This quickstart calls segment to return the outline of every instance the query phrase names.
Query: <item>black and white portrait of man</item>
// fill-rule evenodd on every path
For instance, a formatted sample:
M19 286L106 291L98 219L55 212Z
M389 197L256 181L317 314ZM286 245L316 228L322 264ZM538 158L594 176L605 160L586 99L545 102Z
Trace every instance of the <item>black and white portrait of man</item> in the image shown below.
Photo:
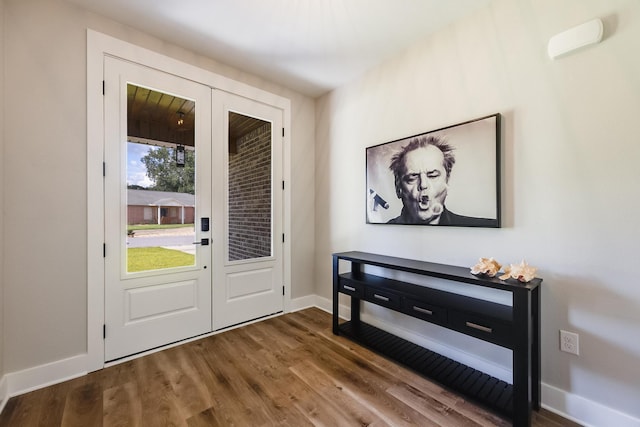
M498 143L499 115L488 117L416 136L367 148L367 223L483 227L500 227L499 214Z

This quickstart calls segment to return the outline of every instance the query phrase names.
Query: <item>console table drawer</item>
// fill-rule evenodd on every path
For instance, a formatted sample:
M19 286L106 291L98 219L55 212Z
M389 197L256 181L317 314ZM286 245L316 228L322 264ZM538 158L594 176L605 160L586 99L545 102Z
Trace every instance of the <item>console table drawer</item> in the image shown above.
M447 311L445 308L437 306L421 301L409 298L404 298L402 302L402 311L412 316L436 323L444 324L447 319Z
M364 297L364 285L345 279L341 279L339 283L340 292L359 298Z
M374 288L367 287L365 293L365 299L378 305L379 305L394 309L400 309L400 296L394 293L383 290L379 290Z
M467 334L495 344L510 348L513 340L513 334L511 325L492 318L455 311L450 311L448 316L449 324L455 329Z

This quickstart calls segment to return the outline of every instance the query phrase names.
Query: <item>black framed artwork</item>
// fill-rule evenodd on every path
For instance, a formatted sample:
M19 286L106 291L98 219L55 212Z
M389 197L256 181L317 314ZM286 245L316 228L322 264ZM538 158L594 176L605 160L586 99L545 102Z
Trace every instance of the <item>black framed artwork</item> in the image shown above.
M494 114L443 128L366 148L366 192L367 204L366 221L370 224L423 225L497 228L501 226L500 179L500 114Z

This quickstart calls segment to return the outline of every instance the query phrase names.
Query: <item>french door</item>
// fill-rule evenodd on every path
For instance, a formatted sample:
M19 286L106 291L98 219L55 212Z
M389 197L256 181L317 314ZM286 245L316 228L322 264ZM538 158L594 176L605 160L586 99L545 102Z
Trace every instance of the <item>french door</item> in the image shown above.
M111 360L208 332L211 328L211 246L203 244L211 234L198 224L211 215L211 91L209 87L133 63L106 57L105 66L105 241L105 361ZM140 173L151 168L153 172Z
M198 83L140 65L106 56L104 66L106 93L104 98L105 148L104 154L105 240L105 361L110 361L283 310L282 201L282 110L219 91Z
M217 90L214 94L214 137L226 142L214 147L214 158L222 160L222 167L215 170L214 182L222 182L221 192L214 192L214 217L222 219L221 224L214 232L214 327L218 329L282 311L284 298L283 285L283 251L282 110L245 98Z

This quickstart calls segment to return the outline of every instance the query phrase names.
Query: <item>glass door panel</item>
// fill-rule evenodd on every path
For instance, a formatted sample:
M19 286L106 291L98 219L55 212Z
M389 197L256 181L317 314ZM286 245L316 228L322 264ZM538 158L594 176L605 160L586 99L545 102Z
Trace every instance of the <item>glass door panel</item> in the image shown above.
M236 261L271 257L273 252L272 210L273 205L272 190L272 127L270 122L229 111L228 116L228 183L228 261Z
M127 193L126 229L127 237L127 273L195 266L195 243L196 193L195 173L196 151L194 134L195 122L195 102L184 98L131 84L127 84L127 152L126 171Z

